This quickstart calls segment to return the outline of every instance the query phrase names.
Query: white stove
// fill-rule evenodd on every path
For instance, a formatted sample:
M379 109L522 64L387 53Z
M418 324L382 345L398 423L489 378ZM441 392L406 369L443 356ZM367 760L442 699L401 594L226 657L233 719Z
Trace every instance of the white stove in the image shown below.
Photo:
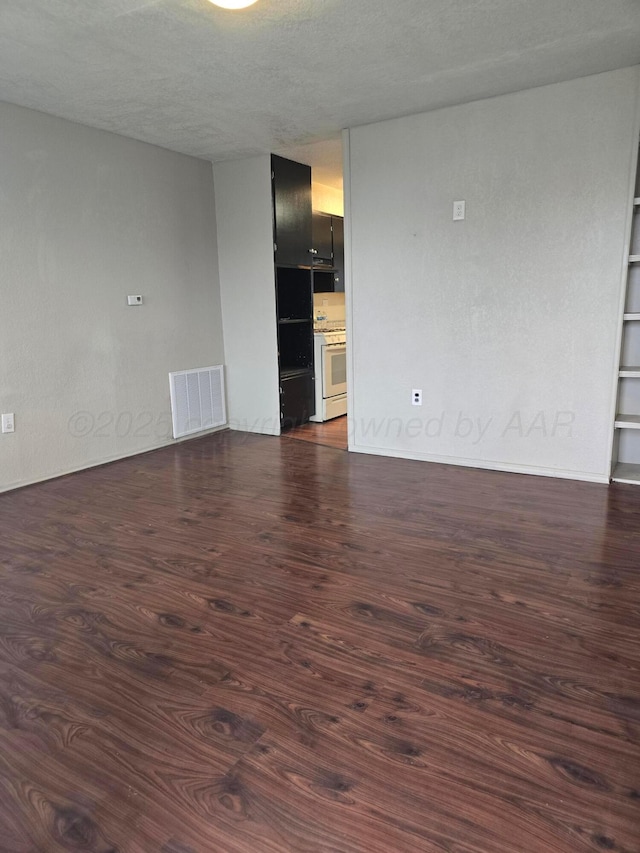
M346 343L346 329L319 330L314 328L314 334L315 336L324 338L324 342L327 344L342 343Z
M315 415L310 418L311 421L322 422L346 414L347 410L346 353L346 329L338 323L324 321L314 327L315 396Z

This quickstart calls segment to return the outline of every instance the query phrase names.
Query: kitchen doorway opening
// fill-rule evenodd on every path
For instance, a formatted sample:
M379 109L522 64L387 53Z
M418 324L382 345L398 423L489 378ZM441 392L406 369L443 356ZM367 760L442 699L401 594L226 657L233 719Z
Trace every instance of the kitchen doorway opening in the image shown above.
M313 337L313 400L308 400L306 406L296 408L297 417L287 418L285 409L281 409L282 438L300 440L344 450L348 449L347 407L347 345L345 288L343 143L341 135L327 140L291 147L276 152L280 157L311 167L312 230L311 271Z

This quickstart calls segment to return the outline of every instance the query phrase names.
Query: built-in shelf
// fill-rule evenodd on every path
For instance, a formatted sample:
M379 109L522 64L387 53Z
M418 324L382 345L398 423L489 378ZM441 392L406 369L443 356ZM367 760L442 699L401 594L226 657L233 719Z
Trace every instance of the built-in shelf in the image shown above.
M621 410L614 417L611 478L614 482L640 486L640 401L638 397L640 374L640 311L637 306L638 294L638 265L640 261L638 234L640 211L640 183L635 183L631 193L633 201L632 215L627 236L630 241L626 279L626 305L630 307L623 313L624 332L621 337L618 367L618 396L617 409ZM636 181L640 180L640 173L637 169L631 180ZM640 170L640 159L636 165Z
M313 368L309 366L310 367L288 369L284 368L281 369L280 374L281 379L291 379L300 376L307 375L313 371Z
M615 467L612 475L612 479L614 482L623 483L634 485L640 484L640 464L624 463L618 463Z
M640 415L629 415L617 414L615 422L615 428L624 429L640 429Z

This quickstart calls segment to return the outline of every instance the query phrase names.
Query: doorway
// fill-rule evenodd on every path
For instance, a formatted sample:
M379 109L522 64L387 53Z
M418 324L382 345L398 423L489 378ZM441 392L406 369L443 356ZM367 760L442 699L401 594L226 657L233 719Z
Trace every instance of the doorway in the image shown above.
M295 146L276 152L286 158L310 166L312 171L313 246L312 276L314 339L315 411L313 421L284 430L281 434L285 440L301 440L342 450L348 450L348 432L346 410L346 375L339 387L336 380L328 389L324 384L321 371L325 369L324 344L329 348L336 348L336 360L340 343L344 348L346 332L346 315L344 269L344 206L342 137L338 136L331 139ZM342 359L343 374L345 355ZM333 376L340 374L334 371Z

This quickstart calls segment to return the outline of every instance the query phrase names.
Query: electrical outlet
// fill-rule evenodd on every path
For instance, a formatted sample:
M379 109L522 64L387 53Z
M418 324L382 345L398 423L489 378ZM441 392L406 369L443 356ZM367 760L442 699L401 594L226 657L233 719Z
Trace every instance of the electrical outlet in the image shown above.
M422 406L422 389L412 389L412 405L417 406Z
M453 201L453 221L461 220L465 220L466 204L464 200Z
M2 433L13 433L15 430L14 417L14 413L7 413L1 415L1 425Z
M141 305L143 301L142 295L130 295L127 297L128 305L130 306Z

